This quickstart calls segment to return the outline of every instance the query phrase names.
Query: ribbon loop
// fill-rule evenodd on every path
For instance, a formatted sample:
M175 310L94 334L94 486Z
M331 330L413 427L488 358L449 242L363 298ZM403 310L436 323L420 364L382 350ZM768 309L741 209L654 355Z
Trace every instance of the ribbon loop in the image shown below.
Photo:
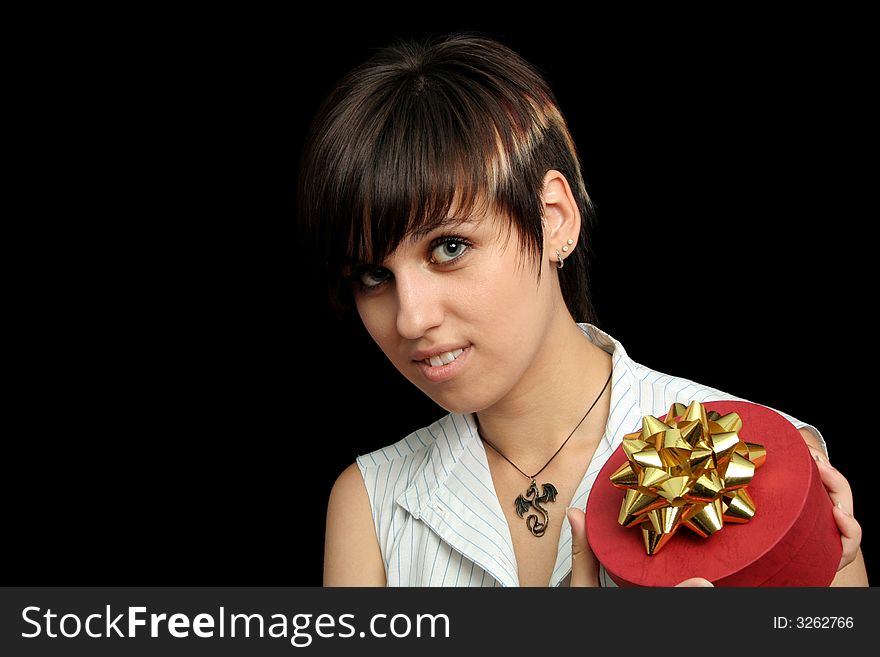
M618 519L621 526L642 528L647 554L656 554L683 525L704 538L722 529L725 523L746 523L755 515L756 507L746 489L754 475L754 471L764 463L766 451L762 445L742 441L738 434L744 424L736 412L722 416L715 411L708 411L695 399L687 407L679 403L672 404L664 422L650 415L642 418L642 430L624 436L623 449L628 459L610 478L613 485L626 491Z

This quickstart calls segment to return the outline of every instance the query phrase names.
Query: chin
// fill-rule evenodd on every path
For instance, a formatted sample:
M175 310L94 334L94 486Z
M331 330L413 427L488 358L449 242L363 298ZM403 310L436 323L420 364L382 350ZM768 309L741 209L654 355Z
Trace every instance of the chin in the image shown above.
M446 403L441 400L434 399L435 403L445 410L450 413L467 414L474 411L470 405L462 405Z
M481 404L479 400L473 395L463 394L458 394L442 396L433 396L424 391L436 404L448 412L466 415L467 414L476 412L488 406L488 404Z

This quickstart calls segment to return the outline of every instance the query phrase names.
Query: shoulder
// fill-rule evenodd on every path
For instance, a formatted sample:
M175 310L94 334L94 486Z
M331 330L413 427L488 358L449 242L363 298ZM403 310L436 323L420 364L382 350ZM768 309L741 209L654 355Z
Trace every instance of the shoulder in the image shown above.
M367 502L367 510L369 507L369 503L363 483L362 477L357 463L352 463L338 476L332 487L330 497L330 503L331 509L335 507L341 507L348 503L362 501Z
M331 492L331 501L334 495L344 498L352 496L359 497L363 496L369 507L372 500L366 487L372 485L377 478L387 478L390 472L399 472L401 468L424 460L436 438L437 432L442 431L441 424L445 418L411 433L397 442L361 455L339 475Z
M686 398L701 401L708 401L715 398L734 399L742 399L715 387L681 376L671 374L653 369L629 359L629 365L635 384L638 388L637 393L644 401L650 402L659 398L660 402L680 402Z
M790 421L798 430L808 444L827 453L825 440L818 428L782 410L773 407L759 400L750 399L733 394L712 386L703 384L684 377L667 374L630 361L630 365L634 376L634 392L638 399L643 414L665 414L673 403L680 403L686 405L695 400L702 403L721 400L744 401L760 404L775 411Z
M358 456L355 465L367 491L373 514L377 527L382 525L382 519L395 511L394 502L410 484L412 480L430 459L432 448L436 444L438 435L443 435L443 425L445 418L411 433L402 439L392 444Z
M451 429L451 413L429 425L412 432L397 442L356 457L356 464L369 493L374 515L378 516L389 511L388 507L410 482L412 477L430 460L432 450L438 441L438 437L445 437Z
M731 400L750 401L716 387L687 378L655 370L630 360L628 364L632 375L633 393L643 414L665 414L673 403L681 403L686 405L692 401L705 402L723 400Z
M339 475L331 493L341 497L349 495L363 495L367 501L367 508L372 506L373 515L378 514L381 500L377 499L376 490L382 499L390 499L391 488L397 488L409 479L404 472L413 472L428 459L432 447L437 441L437 437L444 435L451 420L451 413L429 425L412 432L396 442L358 456L355 462Z
M332 487L328 505L328 533L334 525L338 524L345 527L348 533L354 532L365 535L372 534L371 506L366 488L357 463L351 463L337 478Z
M410 478L427 459L432 445L445 429L446 418L413 432L397 442L361 455L338 476L332 488L328 505L324 568L324 586L385 586L386 551L392 519L395 512L394 501L410 483Z
M357 464L353 463L338 476L332 488L328 505L326 525L323 586L385 586L384 562L373 526L370 502Z
M372 470L382 469L399 462L423 458L436 440L437 433L442 431L442 425L449 416L411 433L397 442L361 455L357 457L356 463L363 473Z

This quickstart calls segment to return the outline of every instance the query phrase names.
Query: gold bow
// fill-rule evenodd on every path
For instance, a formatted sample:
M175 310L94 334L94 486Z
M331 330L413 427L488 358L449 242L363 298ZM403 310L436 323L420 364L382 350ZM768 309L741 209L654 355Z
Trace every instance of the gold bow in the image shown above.
M755 505L746 490L756 468L764 463L766 451L763 446L742 441L737 434L744 424L738 414L733 412L723 416L715 411L708 412L700 402L692 401L688 407L678 403L672 404L664 422L651 415L642 417L642 430L624 436L623 449L629 460L610 476L613 486L627 490L619 515L619 523L626 527L641 525L647 554L656 554L683 524L704 539L722 528L725 522L746 523L755 515Z

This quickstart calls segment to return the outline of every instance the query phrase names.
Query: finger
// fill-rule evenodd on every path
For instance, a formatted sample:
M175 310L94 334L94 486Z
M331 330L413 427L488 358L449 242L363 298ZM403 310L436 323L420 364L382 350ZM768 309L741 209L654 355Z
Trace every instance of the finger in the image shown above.
M862 531L859 522L841 506L834 506L834 517L841 535L842 550L841 559L837 569L840 570L855 560L857 556L862 535Z
M843 568L855 560L858 553L862 532L860 525L853 515L853 499L850 485L844 476L830 464L824 454L812 448L811 449L823 483L834 505L834 517L841 535L842 552L838 570Z
M583 510L572 507L567 510L567 514L572 530L572 558L571 587L593 587L598 586L598 561L589 546L586 534L586 523L585 514Z
M841 507L851 515L853 515L853 500L850 486L846 478L837 470L833 467L824 455L816 450L811 448L815 460L816 460L821 479L832 500L836 507L840 503Z
M709 581L703 578L696 577L685 580L675 586L678 587L714 587L714 585Z

